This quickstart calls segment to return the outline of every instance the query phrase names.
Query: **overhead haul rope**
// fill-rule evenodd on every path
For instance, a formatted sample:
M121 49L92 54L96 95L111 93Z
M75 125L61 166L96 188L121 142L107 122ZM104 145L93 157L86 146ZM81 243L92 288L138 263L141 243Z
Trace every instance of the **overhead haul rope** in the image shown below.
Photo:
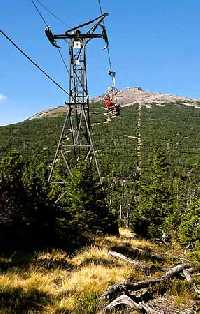
M115 73L112 69L112 64L110 51L109 44L106 48L108 59L109 70L109 74L112 78L113 82L113 87L115 87ZM98 0L99 8L101 14L103 14L103 8L102 10L101 0ZM103 19L103 22L102 22L105 28L105 23Z
M48 25L48 24L43 15L39 9L35 2L36 1L45 9L52 15L53 14L53 16L57 18L44 4L40 3L42 2L38 0L31 0L32 3L38 15L39 15L43 22L46 28L50 27ZM60 50L60 48L58 48L58 53L62 62L64 65L69 75L69 70L65 61L64 60L63 56Z
M47 26L48 28L48 25L44 17L36 4L34 0L31 0L32 3L36 11L41 18L46 28Z
M1 34L23 55L28 61L32 63L33 67L34 66L47 78L56 86L66 94L69 96L69 93L53 78L45 71L47 70L42 69L40 65L33 60L30 56L11 39L4 31L0 30L0 34Z
M47 11L56 18L59 19L65 26L65 23L61 20L46 7L41 1L37 0L31 0L32 3L38 15L39 15L43 22L46 28L50 27L48 25L48 24L43 15L39 9L35 2L36 1ZM68 67L65 61L61 51L61 48L57 48L57 49L60 59L64 66L67 71L68 75L70 75L70 72ZM92 23L98 19L97 17L96 19L92 20L87 23L79 25L78 27L84 26ZM83 85L76 73L75 74L75 75L81 86L83 87ZM74 29L73 27L70 31L76 30L77 28L76 26Z
M61 51L59 47L58 49L58 53L63 64L67 71L68 75L70 75L70 72L66 63L63 56Z
M35 0L42 8L43 6L44 11L45 10L53 17L61 23L66 26L65 22L59 17L51 10L42 2L39 0Z

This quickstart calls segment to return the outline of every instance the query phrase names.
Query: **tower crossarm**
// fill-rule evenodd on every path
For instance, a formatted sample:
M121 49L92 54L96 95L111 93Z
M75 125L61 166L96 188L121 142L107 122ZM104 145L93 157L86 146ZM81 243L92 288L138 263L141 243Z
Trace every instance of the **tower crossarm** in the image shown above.
M63 39L73 39L78 41L79 40L88 39L103 38L103 35L101 34L90 34L88 33L84 34L80 33L78 36L75 34L68 34L67 33L63 34L53 35L54 40Z
M52 31L50 27L46 27L45 32L46 35L49 41L54 47L59 48L60 48L57 44L56 40L63 40L67 39L77 41L90 41L91 39L100 38L104 39L106 43L106 46L108 46L108 38L106 32L106 30L103 24L105 17L109 15L108 13L104 13L104 14L95 19L90 21L83 24L81 24L69 30L62 34L54 34ZM92 26L85 32L81 32L80 29L87 26L92 24ZM98 27L100 28L102 32L100 33L95 33Z

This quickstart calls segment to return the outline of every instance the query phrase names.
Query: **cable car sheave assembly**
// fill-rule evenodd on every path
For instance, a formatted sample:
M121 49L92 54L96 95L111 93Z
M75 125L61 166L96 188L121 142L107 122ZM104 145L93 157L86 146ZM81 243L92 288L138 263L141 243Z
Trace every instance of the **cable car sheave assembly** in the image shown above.
M60 47L58 43L59 40L67 40L69 47L69 101L65 103L67 107L67 113L53 162L50 170L49 181L58 184L64 184L65 181L58 182L54 180L54 171L58 161L63 160L63 165L67 170L68 174L72 175L70 170L71 160L71 153L74 157L73 160L75 165L81 160L87 162L95 161L96 168L101 182L101 177L99 168L90 131L89 98L87 80L87 67L86 48L91 39L104 39L107 48L109 44L108 38L105 27L102 23L109 13L105 13L100 16L90 21L72 28L62 34L54 34L48 26L45 30L46 35L49 41L55 48L59 49ZM82 32L82 29L89 26L88 31Z

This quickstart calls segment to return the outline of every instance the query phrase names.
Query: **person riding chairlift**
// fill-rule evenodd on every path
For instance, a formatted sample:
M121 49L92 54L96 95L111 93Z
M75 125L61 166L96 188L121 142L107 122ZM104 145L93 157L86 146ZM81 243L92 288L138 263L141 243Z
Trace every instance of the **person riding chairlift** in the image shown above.
M113 119L114 117L119 116L120 112L120 105L118 104L116 99L117 89L111 88L113 89L109 89L109 90L104 97L103 101L104 107L104 108L106 111L105 115L107 115L107 119L106 122L110 122L112 117Z

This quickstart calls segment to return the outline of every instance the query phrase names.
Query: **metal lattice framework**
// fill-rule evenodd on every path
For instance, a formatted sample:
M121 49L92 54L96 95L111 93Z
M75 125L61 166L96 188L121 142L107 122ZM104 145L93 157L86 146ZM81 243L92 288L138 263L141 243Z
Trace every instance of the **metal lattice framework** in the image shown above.
M51 28L46 28L46 34L52 45L59 49L57 42L57 40L67 40L69 45L69 101L66 103L67 113L58 144L54 159L51 168L49 178L49 182L60 183L66 183L64 182L55 182L54 177L54 172L56 165L56 163L62 159L63 165L67 170L68 174L72 175L71 169L72 161L74 166L80 161L89 162L94 161L101 182L100 172L96 156L90 130L91 130L89 108L89 100L87 80L87 69L86 48L90 40L97 38L101 38L105 40L107 47L108 45L108 40L105 28L102 23L108 14L104 13L96 19L80 25L69 30L63 34L58 35L54 35L50 29ZM87 32L81 33L81 28L93 24ZM101 34L95 31L101 29ZM73 158L71 157L73 153Z

